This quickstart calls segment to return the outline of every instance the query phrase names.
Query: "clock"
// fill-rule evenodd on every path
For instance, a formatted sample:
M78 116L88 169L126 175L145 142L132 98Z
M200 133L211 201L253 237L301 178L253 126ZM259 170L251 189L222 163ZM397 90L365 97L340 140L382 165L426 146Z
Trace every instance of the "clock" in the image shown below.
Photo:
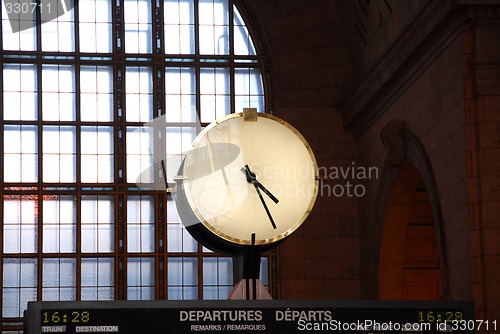
M313 152L303 136L292 125L277 117L267 113L233 113L210 124L196 138L186 155L176 178L177 187L176 203L180 218L190 234L208 248L223 253L234 253L243 246L258 245L265 248L273 246L287 237L301 225L312 210L318 191L318 168Z

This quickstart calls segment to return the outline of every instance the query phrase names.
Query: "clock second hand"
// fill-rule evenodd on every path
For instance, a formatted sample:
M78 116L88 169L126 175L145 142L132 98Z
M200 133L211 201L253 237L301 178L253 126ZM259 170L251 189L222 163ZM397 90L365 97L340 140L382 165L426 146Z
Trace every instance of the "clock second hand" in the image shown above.
M276 203L278 203L278 199L274 196L256 179L255 174L252 173L249 168L248 165L244 165L246 166L240 170L246 175L247 179L248 182L253 184L260 199L269 218L273 228L276 229L277 227L271 214L259 189L259 187L262 187L264 192Z

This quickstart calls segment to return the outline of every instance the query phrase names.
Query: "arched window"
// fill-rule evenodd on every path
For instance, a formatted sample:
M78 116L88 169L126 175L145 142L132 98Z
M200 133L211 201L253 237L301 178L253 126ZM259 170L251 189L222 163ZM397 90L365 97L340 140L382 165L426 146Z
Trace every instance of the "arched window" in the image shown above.
M58 7L43 1L25 8L2 4L1 64L0 153L0 189L2 229L0 234L1 286L1 330L19 330L27 300L192 299L225 299L232 287L232 260L210 252L194 241L183 228L170 195L165 192L138 186L137 183L154 183L163 176L154 160L152 147L172 161L179 160L201 129L216 118L251 106L266 112L270 107L266 101L265 62L240 14L238 0L79 0L77 6L70 0L61 0ZM166 130L148 138L138 128L162 116ZM263 281L269 282L270 257L263 258ZM170 183L177 171L167 168L167 178ZM47 15L58 16L50 22Z

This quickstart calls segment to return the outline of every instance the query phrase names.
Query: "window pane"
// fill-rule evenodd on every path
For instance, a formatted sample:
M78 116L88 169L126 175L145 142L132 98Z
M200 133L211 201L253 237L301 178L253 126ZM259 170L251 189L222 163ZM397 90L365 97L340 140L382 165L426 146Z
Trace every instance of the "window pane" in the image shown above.
M153 212L154 204L153 199L149 196L129 196L127 203L127 250L130 252L154 252L154 216Z
M195 50L194 23L194 4L193 0L165 0L164 5L164 16L165 54L193 54Z
M44 195L43 200L43 253L66 253L75 252L76 248L76 202L74 196L52 195Z
M37 120L37 79L36 66L29 64L4 64L3 69L3 75L4 95L3 99L4 115L3 114L4 120Z
M130 183L152 183L154 179L154 175L153 164L154 160L153 139L151 136L151 131L148 131L142 128L128 127L127 129L126 142L127 175L127 181Z
M2 282L3 286L2 291L2 317L19 317L23 316L23 312L26 308L28 301L36 300L37 282L37 259L13 259L5 258L3 261L3 278Z
M227 299L228 296L233 287L232 266L232 258L224 258L205 258L203 261L203 299Z
M226 285L232 285L232 258L222 258L208 258L204 259L203 265L204 271L204 275L203 284L206 285L219 285L217 284Z
M235 69L235 105L236 111L241 111L247 107L255 107L259 111L264 111L264 95L262 77L260 70L256 68L252 68L250 69Z
M105 122L113 120L113 76L112 67L108 66L82 66L80 73L80 91L81 121L94 121Z
M181 164L185 154L190 148L192 143L196 137L198 130L194 127L184 126L186 127L166 127L166 159L167 179L169 183L174 182L174 178L178 173L179 167Z
M232 286L225 286L221 285L219 286L204 286L203 289L203 299L206 300L223 300L227 299L231 292L233 288Z
M201 69L200 73L201 115L201 122L210 122L215 119L217 119L229 114L231 112L230 105L230 69L211 69Z
M150 258L129 258L127 262L127 300L150 300L154 299L154 278L155 274L154 265L154 259Z
M114 249L114 204L113 197L101 195L83 195L81 201L81 216L82 240L81 249L83 253L101 253L112 252Z
M80 21L79 19L80 49L81 52L102 53L108 53L112 51L112 29L111 16L112 10L111 5L111 1L105 0L79 0L78 4Z
M75 182L76 178L76 158L75 127L71 126L44 126L43 129L42 141L43 153L43 182Z
M114 177L113 152L113 127L95 126L81 126L81 181L85 183L111 183Z
M197 252L197 242L187 231L179 218L175 204L173 200L169 200L167 203L167 250L170 252Z
M235 47L234 54L237 55L256 55L256 52L252 40L250 36L247 28L235 5L233 8L234 18L234 49Z
M4 196L3 208L4 218L3 230L4 243L3 247L4 253L33 253L37 252L38 241L37 237L38 227L38 218L36 195L24 196L14 195Z
M126 81L126 120L130 122L146 122L152 120L153 116L152 112L153 108L152 79L152 72L150 67L128 67L126 70L125 83Z
M31 126L6 125L4 128L4 182L36 182L38 178L38 134L37 127Z
M74 67L69 65L43 65L42 70L42 119L48 121L72 121L76 119L75 96L75 84Z
M57 11L57 17L49 21L46 19L41 26L42 46L42 51L49 51L70 52L75 50L74 23L74 7L73 0L67 0L62 3L70 2L70 8L66 8L66 6L58 6L54 5L49 8L52 10Z
M23 13L23 15L7 14L6 10L2 10L2 35L3 49L6 50L27 51L36 50L36 33L38 28L36 25L36 13L31 14L31 12L27 13Z
M174 154L179 154L187 152L190 148L192 143L196 137L197 133L196 128L192 127L167 127L166 139L167 155Z
M124 10L125 42L125 51L128 53L152 53L152 30L151 7L151 1L147 0L125 0L124 4L125 6Z
M265 286L267 287L269 283L269 279L268 262L268 258L264 257L261 258L260 275L260 279Z
M229 16L227 0L199 0L199 21L200 25L199 29L200 41L200 54L221 55L225 55L229 54Z
M42 300L49 300L62 301L69 300L76 300L76 260L69 258L43 258L42 277Z
M82 300L112 300L114 297L114 260L111 258L83 258L81 264L81 270Z
M197 120L196 115L196 77L194 68L178 67L166 68L165 77L166 107L166 122L194 122Z
M198 273L197 258L192 258L183 257L181 258L168 258L168 284L169 288L168 291L170 300L176 299L179 300L184 299L186 300L197 299Z

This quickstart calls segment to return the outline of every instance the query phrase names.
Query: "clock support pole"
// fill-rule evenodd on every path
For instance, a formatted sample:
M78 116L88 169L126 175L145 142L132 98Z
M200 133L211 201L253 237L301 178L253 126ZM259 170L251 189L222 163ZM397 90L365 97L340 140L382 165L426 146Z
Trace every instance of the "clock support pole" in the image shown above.
M233 281L236 283L233 289L229 295L228 299L236 300L247 299L245 300L256 299L273 299L260 280L260 263L262 250L260 245L251 245L249 246L244 246L243 252L241 254L233 256Z

